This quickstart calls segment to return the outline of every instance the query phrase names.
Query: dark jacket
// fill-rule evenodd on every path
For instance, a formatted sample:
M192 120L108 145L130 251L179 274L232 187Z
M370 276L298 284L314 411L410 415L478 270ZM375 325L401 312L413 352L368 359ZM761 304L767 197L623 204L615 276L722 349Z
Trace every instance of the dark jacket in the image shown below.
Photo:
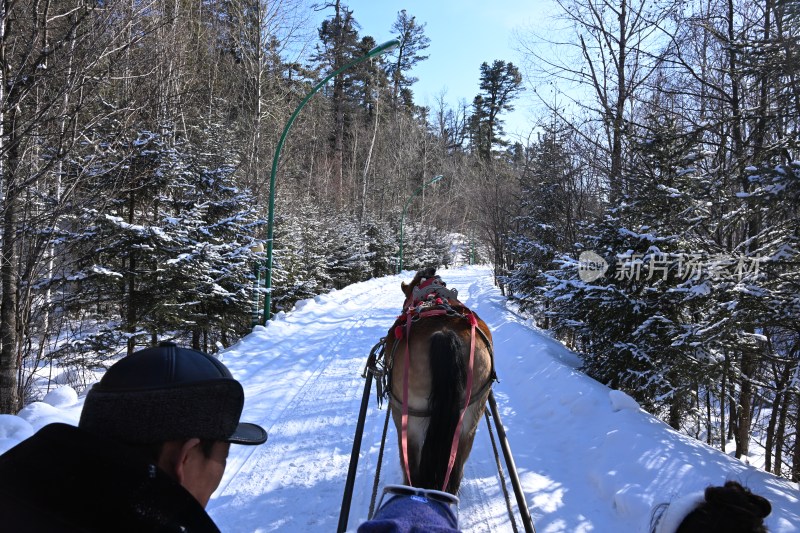
M104 437L91 434L76 427L58 423L46 426L34 435L0 456L0 529L15 533L52 532L176 532L193 533L220 532L198 501L166 473L147 461L138 453Z

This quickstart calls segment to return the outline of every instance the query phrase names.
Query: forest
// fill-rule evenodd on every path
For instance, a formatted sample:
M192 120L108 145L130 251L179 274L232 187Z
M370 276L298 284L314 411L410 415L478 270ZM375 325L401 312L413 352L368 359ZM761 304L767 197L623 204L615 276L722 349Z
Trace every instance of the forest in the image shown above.
M245 0L0 0L0 250L0 413L14 413L40 393L33 380L49 373L52 383L84 387L92 369L165 337L213 353L229 346L263 321L267 236L272 229L270 314L291 310L295 302L369 278L398 272L402 234L402 269L476 262L492 264L496 282L512 305L580 355L588 375L626 393L674 428L721 449L732 441L736 457L765 456L765 470L800 482L800 157L800 1L791 0L558 0L558 41L525 27L516 36L522 59L475 58L475 98L470 102L418 105L413 67L427 58L426 22L401 9L388 31L400 46L345 69L306 102L283 146L274 190L270 192L270 171L284 126L315 84L381 44L359 30L358 14L343 1ZM504 119L523 95L541 109L528 139L511 141L504 131ZM323 22L304 34L312 13L322 16ZM275 201L273 227L268 220L270 197Z

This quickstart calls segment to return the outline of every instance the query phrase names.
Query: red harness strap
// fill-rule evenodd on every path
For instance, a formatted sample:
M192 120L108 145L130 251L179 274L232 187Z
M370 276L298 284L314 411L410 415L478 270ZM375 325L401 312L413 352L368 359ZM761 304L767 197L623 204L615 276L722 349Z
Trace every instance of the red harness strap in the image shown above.
M409 352L409 342L412 319L409 315L407 318L405 335L406 339L406 348L404 358L404 364L403 387L401 427L401 450L407 481L410 486L413 486L410 473L408 450L408 413L409 409L408 400L409 378L410 355Z
M469 312L466 315L471 326L470 354L467 375L465 403L460 415L453 437L448 465L442 491L446 491L457 453L463 419L470 403L473 381L473 375L475 340L475 333L477 325L477 319L473 313ZM406 318L405 336L406 340L406 348L404 358L403 393L402 400L401 433L401 451L405 473L409 485L413 486L410 473L408 450L408 426L409 406L408 401L409 383L410 350L409 345L412 320L410 314ZM436 309L420 313L420 317L433 316L447 314L446 310ZM398 327L395 331L396 338L402 334L402 330Z

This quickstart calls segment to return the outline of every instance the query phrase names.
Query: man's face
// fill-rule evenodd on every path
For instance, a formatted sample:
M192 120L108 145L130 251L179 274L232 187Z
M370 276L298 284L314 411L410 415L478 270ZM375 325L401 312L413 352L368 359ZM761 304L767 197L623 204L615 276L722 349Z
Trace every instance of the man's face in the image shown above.
M198 441L198 446L192 446L187 452L183 470L184 474L181 483L205 508L212 494L218 487L223 476L230 447L230 443L224 442L214 442L211 452L207 457Z

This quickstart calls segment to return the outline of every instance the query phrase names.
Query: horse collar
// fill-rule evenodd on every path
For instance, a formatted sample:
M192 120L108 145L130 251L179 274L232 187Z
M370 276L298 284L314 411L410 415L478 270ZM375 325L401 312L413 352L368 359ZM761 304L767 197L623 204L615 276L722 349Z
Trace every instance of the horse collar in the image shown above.
M443 301L457 300L458 292L454 289L448 289L439 276L435 276L427 279L413 288L411 294L406 302L405 309L417 308L423 305L431 306L433 301L440 304Z

